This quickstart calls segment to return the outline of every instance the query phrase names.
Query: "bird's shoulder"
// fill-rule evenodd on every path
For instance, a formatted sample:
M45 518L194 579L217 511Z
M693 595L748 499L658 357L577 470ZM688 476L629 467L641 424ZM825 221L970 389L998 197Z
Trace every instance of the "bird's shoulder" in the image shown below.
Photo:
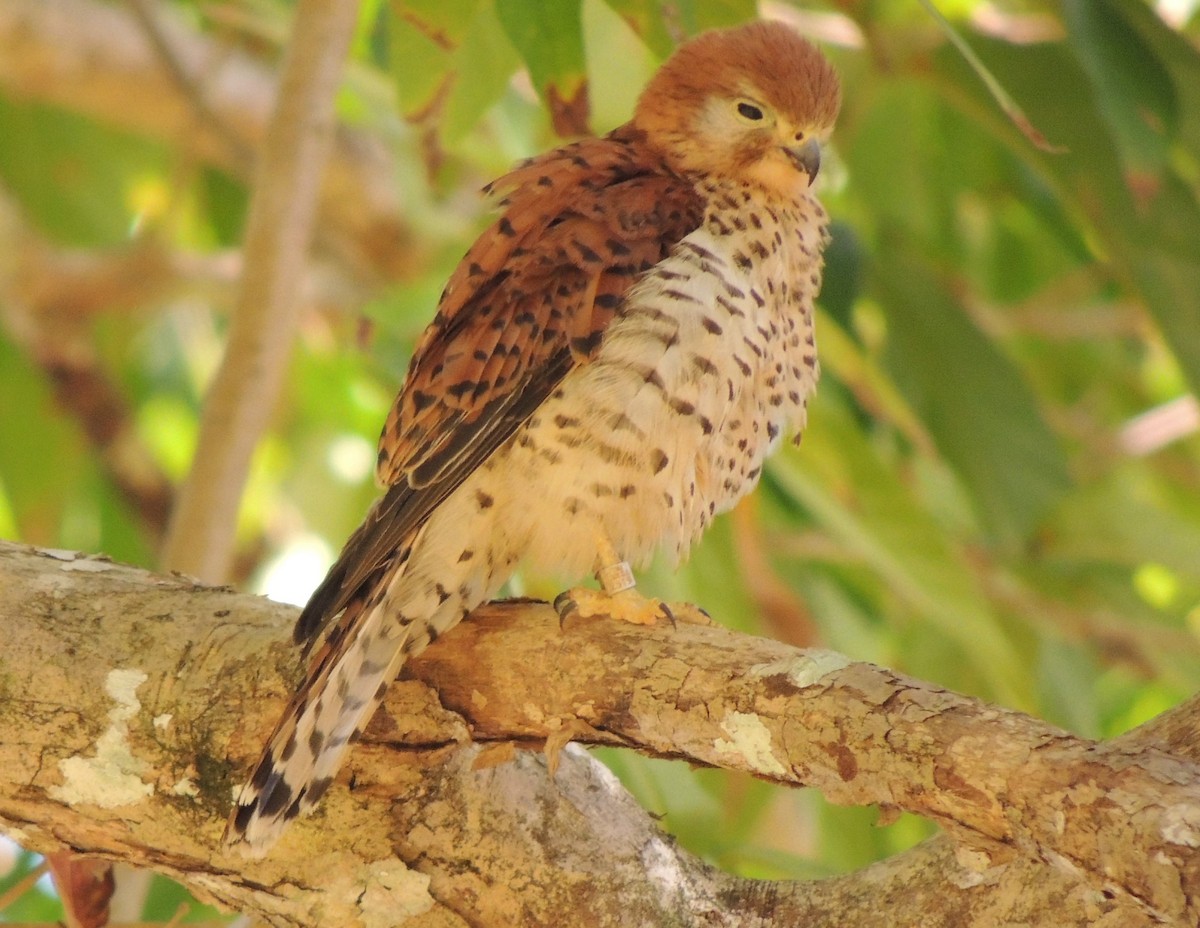
M386 486L402 479L423 483L447 449L469 440L481 415L504 409L532 409L573 366L589 359L629 288L703 221L704 199L694 182L671 172L638 131L627 125L604 137L579 140L528 160L484 189L498 199L499 215L470 248L447 283L434 318L417 343L407 376L381 435L378 477Z

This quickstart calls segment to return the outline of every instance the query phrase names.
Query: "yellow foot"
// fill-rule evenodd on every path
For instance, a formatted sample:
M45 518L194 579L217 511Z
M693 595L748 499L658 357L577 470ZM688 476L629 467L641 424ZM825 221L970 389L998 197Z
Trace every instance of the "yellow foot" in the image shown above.
M655 598L647 598L632 588L613 593L587 588L572 588L559 595L553 604L563 623L572 616L587 617L600 615L639 625L651 625L663 619L674 625L678 622L705 625L713 624L711 618L703 609L688 603L665 603Z

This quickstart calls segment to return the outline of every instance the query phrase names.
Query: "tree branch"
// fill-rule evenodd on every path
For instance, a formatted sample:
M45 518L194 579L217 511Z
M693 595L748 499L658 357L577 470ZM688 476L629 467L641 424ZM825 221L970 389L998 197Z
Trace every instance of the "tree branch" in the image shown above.
M233 789L259 750L295 679L295 654L285 640L296 610L261 599L95 560L0 543L0 628L9 644L0 662L0 824L21 845L43 851L65 847L153 868L183 882L199 895L278 924L395 924L397 912L413 913L412 925L835 925L867 917L873 925L995 925L1053 917L1056 926L1195 924L1200 772L1176 749L1197 726L1195 701L1147 728L1148 734L1096 745L1027 718L823 651L805 652L715 628L637 628L600 620L558 626L553 610L536 603L485 607L411 664L411 679L396 685L316 816L297 824L265 861L247 861L216 850ZM542 755L511 746L561 744L566 736L746 770L783 782L817 785L837 802L883 802L933 816L948 826L948 835L856 874L816 883L756 883L716 872L673 845L598 764L573 747L562 752L553 777Z
M277 102L258 168L245 237L243 279L222 363L206 398L192 468L180 492L169 525L162 564L211 580L225 580L232 562L237 513L252 454L273 409L283 379L299 315L299 286L307 261L317 209L317 195L334 134L334 99L357 18L357 0L301 0L296 9Z

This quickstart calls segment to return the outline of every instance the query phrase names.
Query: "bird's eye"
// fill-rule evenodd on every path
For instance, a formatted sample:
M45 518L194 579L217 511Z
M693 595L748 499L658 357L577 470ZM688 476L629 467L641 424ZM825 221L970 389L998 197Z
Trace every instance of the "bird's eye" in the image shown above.
M751 103L745 101L738 103L737 108L738 113L743 117L749 120L758 121L764 118L763 110L759 107Z

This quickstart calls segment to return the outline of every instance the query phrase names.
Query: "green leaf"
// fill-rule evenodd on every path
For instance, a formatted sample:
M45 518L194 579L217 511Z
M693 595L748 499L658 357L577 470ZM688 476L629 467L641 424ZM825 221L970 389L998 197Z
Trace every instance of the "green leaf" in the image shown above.
M597 0L584 0L582 8L584 34L586 39L587 77L592 127L598 133L607 132L630 119L640 93L658 66L660 59L670 53L671 43L666 36L666 50L660 55L651 49L649 38L639 33L636 25L616 13L611 6Z
M770 464L771 478L844 548L886 583L887 596L899 598L908 614L935 631L942 640L954 647L956 663L944 663L943 683L952 673L961 677L964 664L970 664L977 685L1011 706L1029 706L1031 685L1027 667L999 619L975 585L968 563L952 546L945 531L884 463L848 410L834 400L830 391L822 391L813 407L802 447L797 452L785 448Z
M998 42L988 46L987 57L993 69L1028 106L1032 118L1040 124L1054 125L1057 137L1070 149L1066 155L1029 154L1026 161L1050 179L1069 212L1086 231L1093 249L1117 276L1130 283L1154 315L1193 388L1200 390L1200 271L1195 257L1200 236L1200 211L1194 186L1182 178L1177 162L1187 171L1198 169L1193 155L1188 169L1188 153L1176 150L1157 177L1144 178L1135 188L1129 185L1111 127L1096 106L1088 81L1062 42L1020 47ZM962 63L941 57L933 70L940 87L964 110L982 116L981 91L964 82ZM1176 72L1200 84L1200 56L1179 49L1176 42L1164 43ZM992 130L1013 140L1008 127L991 124ZM1200 103L1200 93L1189 88L1190 99Z
M27 361L0 331L0 452L0 476L21 536L32 543L55 544L67 504L67 498L87 473L89 461L85 443L74 423L64 419L41 372Z
M1163 176L1156 196L1144 205L1143 218L1127 230L1123 253L1128 255L1138 285L1194 391L1200 392L1200 204L1196 199L1195 191L1171 171Z
M43 105L19 103L0 98L0 180L16 194L23 208L42 229L61 242L80 245L116 244L128 239L132 220L131 195L134 186L148 175L161 176L164 162L161 147L133 136L104 127L84 117Z
M723 28L740 24L757 17L759 8L756 0L683 0L676 4L680 20L683 24L689 36L708 29Z
M452 0L448 2L431 2L427 0L406 0L394 5L394 14L388 17L391 70L402 110L409 119L424 111L433 103L438 91L453 72L455 50L460 47L479 4L478 0Z
M574 101L584 85L585 67L580 0L496 0L496 14L508 37L524 61L534 84L545 101L552 109L563 101Z
M443 135L448 145L460 141L479 121L487 110L505 95L511 77L520 65L520 59L508 41L491 4L482 4L472 19L454 58L454 76L441 127Z
M1101 113L1112 128L1125 162L1134 170L1157 174L1166 162L1169 142L1177 127L1178 101L1170 74L1122 14L1121 9L1132 5L1138 0L1065 0L1063 8L1068 26L1068 37L1095 89Z
M659 0L605 0L607 6L621 18L644 41L661 61L670 55L676 45L664 20Z
M848 329L854 305L861 291L866 259L863 246L853 225L835 220L830 226L831 239L824 252L825 264L824 280L819 297L819 304L844 328Z
M887 365L944 456L961 477L982 518L997 539L1011 544L1028 538L1049 509L1071 485L1059 444L1039 413L1034 396L1012 364L970 320L920 256L894 240L879 253L872 283L888 316Z

